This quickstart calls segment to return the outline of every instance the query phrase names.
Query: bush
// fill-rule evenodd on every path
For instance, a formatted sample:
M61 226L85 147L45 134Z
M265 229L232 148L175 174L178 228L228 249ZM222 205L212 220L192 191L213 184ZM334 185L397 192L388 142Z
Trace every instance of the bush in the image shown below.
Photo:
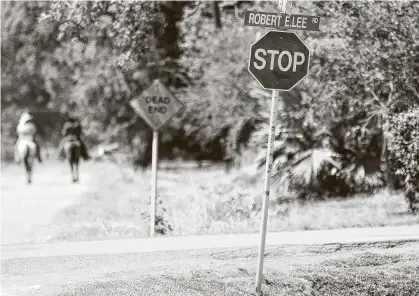
M294 191L301 199L314 198L323 198L329 196L349 196L360 193L371 193L385 184L382 165L383 138L381 134L381 124L370 124L370 119L376 115L371 112L367 113L363 108L353 109L348 108L342 103L336 102L336 106L329 108L329 118L323 119L316 115L312 105L306 106L300 104L299 109L305 111L300 113L290 110L286 105L281 122L281 129L276 129L273 168L273 183L286 191ZM268 129L266 125L254 134L256 143L266 143ZM260 167L265 164L266 151L262 151L259 161Z
M395 175L403 178L404 182L404 190L406 198L409 204L410 210L414 213L419 213L419 108L415 108L410 111L394 115L390 120L390 124L388 130L389 145L388 145L391 155L391 161Z

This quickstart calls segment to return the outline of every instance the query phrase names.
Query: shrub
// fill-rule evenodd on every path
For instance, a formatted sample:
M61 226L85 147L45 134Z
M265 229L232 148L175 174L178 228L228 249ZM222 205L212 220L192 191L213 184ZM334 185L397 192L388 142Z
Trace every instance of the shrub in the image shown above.
M383 138L381 134L381 125L365 123L365 119L371 117L371 112L367 113L362 110L344 108L346 104L336 104L330 111L329 119L323 119L316 115L312 107L300 106L300 109L306 111L301 114L289 112L284 112L286 120L282 120L282 129L276 130L273 167L274 173L273 178L274 184L298 193L301 198L333 196L347 196L359 193L371 192L375 189L383 186L385 181L382 166L381 158ZM266 142L268 129L265 124L264 128L254 134L257 142L266 146ZM262 150L258 165L263 166L265 162L266 152Z
M404 182L404 192L409 205L410 210L414 213L419 213L419 108L415 108L407 112L397 114L391 117L388 129L388 141L392 164L395 175L403 178Z

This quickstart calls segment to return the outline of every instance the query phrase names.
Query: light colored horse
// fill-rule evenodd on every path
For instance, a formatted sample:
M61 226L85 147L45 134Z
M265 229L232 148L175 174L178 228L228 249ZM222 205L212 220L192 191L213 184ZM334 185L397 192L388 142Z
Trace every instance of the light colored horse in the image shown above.
M27 183L30 184L32 183L32 175L33 167L34 163L37 158L36 147L36 145L34 141L30 139L20 139L16 145L14 152L15 161L18 163L22 163L24 166L26 172L27 178Z
M79 181L79 166L81 154L81 146L80 142L76 139L68 139L64 145L64 150L65 156L68 161L69 162L72 176L72 179L74 183Z

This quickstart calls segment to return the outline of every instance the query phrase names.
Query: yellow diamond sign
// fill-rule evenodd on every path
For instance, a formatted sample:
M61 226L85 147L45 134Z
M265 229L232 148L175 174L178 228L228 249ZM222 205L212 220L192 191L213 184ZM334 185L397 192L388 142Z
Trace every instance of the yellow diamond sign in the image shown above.
M154 131L158 131L184 107L183 103L173 96L167 88L157 79L153 82L151 86L147 89L138 97L131 100L130 105L134 110Z

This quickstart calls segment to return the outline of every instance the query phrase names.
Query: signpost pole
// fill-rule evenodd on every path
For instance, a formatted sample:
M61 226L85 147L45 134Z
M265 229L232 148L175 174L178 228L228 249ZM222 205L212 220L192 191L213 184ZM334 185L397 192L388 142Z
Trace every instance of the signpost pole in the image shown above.
M155 236L156 210L157 202L157 180L158 158L158 141L159 135L158 131L183 108L183 103L171 94L167 87L161 83L159 79L157 79L138 97L134 98L130 101L130 105L134 110L149 126L153 130L152 151L152 172L151 183L150 210L150 237Z
M274 145L275 139L275 133L277 122L279 92L280 90L272 90L272 95L271 110L268 139L268 143L266 161L265 178L263 195L262 206L262 214L260 232L260 239L258 257L258 262L256 276L256 294L262 295L261 286L263 275L263 271L264 255L266 239L267 225L268 212L270 195L271 179L273 156ZM280 11L285 14L286 8L287 0L283 1L279 1L278 7L282 10Z
M153 237L155 236L155 231L156 211L157 189L157 173L158 151L158 131L153 131L152 152L152 174L151 195L150 220L150 236Z
M263 273L264 254L266 237L268 212L269 201L272 169L273 153L275 137L275 130L277 121L279 92L278 90L272 90L272 97L271 110L268 141L267 153L266 162L265 177L264 188L262 206L262 214L260 234L260 240L258 258L258 262L256 278L256 291L259 295L261 292L261 284Z

